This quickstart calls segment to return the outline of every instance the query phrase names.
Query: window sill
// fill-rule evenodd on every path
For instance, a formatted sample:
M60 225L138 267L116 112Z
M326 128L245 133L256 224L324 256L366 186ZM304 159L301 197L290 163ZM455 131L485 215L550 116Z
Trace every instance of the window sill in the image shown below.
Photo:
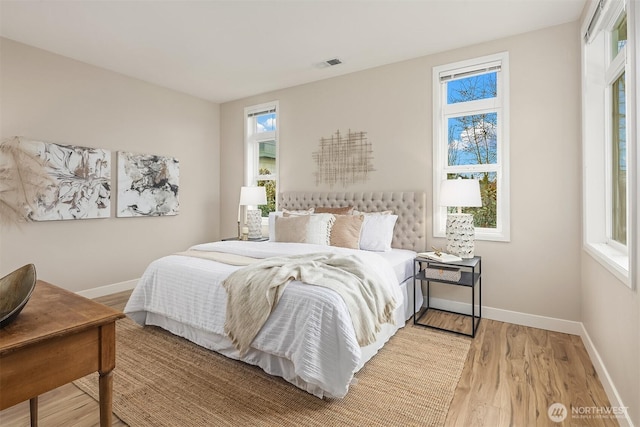
M484 229L476 229L474 241L489 241L506 242L510 242L510 237L502 233L495 231L483 231ZM440 238L446 238L446 234L443 230L442 232L435 232L433 237Z
M629 258L628 253L623 252L616 249L605 243L587 243L584 247L585 251L608 270L619 280L628 287L631 288L631 284L629 272Z

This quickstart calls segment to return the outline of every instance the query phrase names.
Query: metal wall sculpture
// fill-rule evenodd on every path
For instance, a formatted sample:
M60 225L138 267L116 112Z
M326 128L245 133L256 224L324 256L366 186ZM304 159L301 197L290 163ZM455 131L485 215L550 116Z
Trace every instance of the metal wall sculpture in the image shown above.
M317 186L322 183L328 184L331 188L339 182L344 188L349 184L366 181L369 173L375 170L372 165L373 155L372 144L368 141L366 132L354 132L348 131L346 135L341 134L339 130L329 138L321 138L319 150L312 154L317 167L315 174Z

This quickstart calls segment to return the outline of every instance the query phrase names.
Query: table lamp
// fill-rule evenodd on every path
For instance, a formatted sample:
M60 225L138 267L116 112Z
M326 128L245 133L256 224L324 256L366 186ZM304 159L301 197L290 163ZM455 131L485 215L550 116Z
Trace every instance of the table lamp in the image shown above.
M475 179L463 179L459 178L451 180L442 180L440 190L440 205L448 207L457 207L457 213L448 213L446 226L447 248L447 252L458 256L462 258L474 258L474 249L475 231L473 215L462 213L461 207L481 207L482 203L479 184L479 181Z
M238 212L238 230L239 238L242 238L244 233L240 234L241 206L251 206L266 205L267 203L265 187L260 187L245 186L241 187L240 200ZM246 218L247 237L250 239L256 239L262 237L262 232L261 211L258 209L247 209Z

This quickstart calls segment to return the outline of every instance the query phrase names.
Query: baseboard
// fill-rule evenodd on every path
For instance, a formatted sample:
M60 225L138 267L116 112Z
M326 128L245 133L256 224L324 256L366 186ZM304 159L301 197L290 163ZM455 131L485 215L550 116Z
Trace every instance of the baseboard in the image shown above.
M587 351L609 400L612 407L621 408L626 406L622 401L612 380L599 354L583 324L582 325L581 337ZM624 418L617 418L618 423L622 426L631 427L635 427L626 410Z
M564 333L580 336L606 393L613 408L620 408L625 407L609 374L600 356L582 322L572 321L506 310L482 306L482 317L488 319ZM471 314L471 304L431 297L431 307L467 314ZM621 426L635 427L626 411L624 418L616 419ZM475 306L476 315L480 307Z
M520 325L576 335L581 335L583 328L581 322L572 321L525 313L483 306L482 309L482 317L488 319ZM467 314L471 315L471 304L461 302L431 297L431 307ZM476 305L476 315L480 307Z
M77 294L85 297L91 299L109 295L116 293L133 289L138 282L138 278L133 280L126 281L85 290L77 292Z

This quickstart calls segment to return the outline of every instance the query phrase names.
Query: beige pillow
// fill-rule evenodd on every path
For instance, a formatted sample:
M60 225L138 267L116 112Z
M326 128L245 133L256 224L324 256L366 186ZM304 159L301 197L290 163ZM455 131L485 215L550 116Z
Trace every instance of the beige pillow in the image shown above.
M275 242L306 243L307 231L310 215L304 215L302 216L280 217L275 217Z
M337 208L329 207L319 207L315 208L315 213L330 213L336 215L350 215L353 213L354 207L352 206L347 206L345 207L335 207Z
M346 248L359 249L360 234L364 220L364 215L335 215L335 221L331 230L330 241L331 246L346 247Z

